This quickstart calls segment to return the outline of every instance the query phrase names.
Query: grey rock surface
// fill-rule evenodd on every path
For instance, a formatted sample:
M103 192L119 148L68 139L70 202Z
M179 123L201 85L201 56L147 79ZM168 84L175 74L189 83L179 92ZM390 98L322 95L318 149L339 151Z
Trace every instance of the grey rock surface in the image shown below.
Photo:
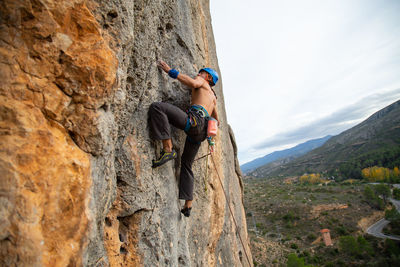
M195 183L193 210L190 218L183 217L180 212L183 202L178 200L179 159L156 169L151 169L151 160L156 157L161 145L151 140L148 125L148 109L151 103L157 101L169 102L185 110L190 105L190 90L161 72L156 65L156 60L162 59L183 73L194 76L201 67L209 66L219 70L211 24L208 1L99 1L96 8L92 10L103 29L111 38L110 42L119 62L117 73L117 90L113 98L100 116L104 155L94 155L91 160L93 184L91 205L95 222L91 228L90 241L85 256L85 264L91 266L101 264L115 266L129 263L147 266L248 266L244 248L251 257L248 245L245 216L242 199L243 189L233 133L227 123L221 82L214 88L218 96L218 109L221 121L215 152L206 165L206 157L194 163ZM182 153L185 137L184 132L174 129L173 142L178 154ZM236 230L219 181L219 174L240 229ZM206 155L208 147L205 141L197 156ZM243 249L237 231L246 243Z

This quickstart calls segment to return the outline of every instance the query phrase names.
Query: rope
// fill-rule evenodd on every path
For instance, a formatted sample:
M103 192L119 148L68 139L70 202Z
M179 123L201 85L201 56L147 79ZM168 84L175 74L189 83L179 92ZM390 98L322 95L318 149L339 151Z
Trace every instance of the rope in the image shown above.
M208 151L209 153L205 156L207 156L206 159L206 173L204 179L203 178L204 184L204 190L206 193L207 189L207 185L208 171L208 155L212 154L211 153L210 150L210 146L208 146Z
M250 267L251 265L250 260L246 250L246 248L243 241L234 215L230 205L228 199L227 195L218 171L216 167L216 166L213 155L211 153L211 156L213 163L215 169L220 183L223 190L226 201L228 206L236 228L236 230L238 234L243 248L248 262L249 264Z

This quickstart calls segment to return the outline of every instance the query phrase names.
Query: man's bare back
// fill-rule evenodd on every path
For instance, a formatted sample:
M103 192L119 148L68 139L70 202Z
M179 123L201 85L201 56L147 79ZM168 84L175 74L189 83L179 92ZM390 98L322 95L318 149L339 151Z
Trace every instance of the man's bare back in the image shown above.
M201 87L193 89L192 90L191 103L194 105L200 105L204 107L210 115L211 114L212 114L216 105L216 98L213 91L212 90L207 81L202 78L202 77L199 76L194 79L203 79L204 81Z

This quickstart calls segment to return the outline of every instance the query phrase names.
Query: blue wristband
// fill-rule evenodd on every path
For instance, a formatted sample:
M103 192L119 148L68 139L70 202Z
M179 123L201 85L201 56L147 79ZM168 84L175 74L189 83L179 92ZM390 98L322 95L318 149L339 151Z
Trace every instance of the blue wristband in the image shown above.
M171 78L176 79L178 77L179 71L175 70L177 69L172 69L170 70L169 70L168 74Z

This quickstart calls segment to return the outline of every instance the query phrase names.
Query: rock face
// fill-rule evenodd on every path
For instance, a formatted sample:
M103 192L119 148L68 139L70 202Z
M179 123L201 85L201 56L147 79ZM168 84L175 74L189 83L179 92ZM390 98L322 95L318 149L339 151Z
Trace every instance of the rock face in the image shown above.
M209 66L219 70L210 19L208 1L144 1L20 0L5 0L0 3L0 174L0 266L248 266L245 249L251 260L242 198L243 190L234 137L227 123L221 82L214 88L218 96L218 111L222 122L216 141L216 150L207 165L205 157L194 163L195 183L193 210L190 218L182 217L179 211L183 203L178 200L179 159L156 169L151 169L151 161L160 149L160 144L151 140L147 122L149 105L156 101L170 102L184 109L189 105L190 91L158 70L155 63L157 59L163 59L182 72L194 77L200 67ZM181 131L175 129L173 140L178 154L182 153L185 136ZM220 177L238 226L236 230L218 177ZM206 141L200 149L198 157L207 153Z

